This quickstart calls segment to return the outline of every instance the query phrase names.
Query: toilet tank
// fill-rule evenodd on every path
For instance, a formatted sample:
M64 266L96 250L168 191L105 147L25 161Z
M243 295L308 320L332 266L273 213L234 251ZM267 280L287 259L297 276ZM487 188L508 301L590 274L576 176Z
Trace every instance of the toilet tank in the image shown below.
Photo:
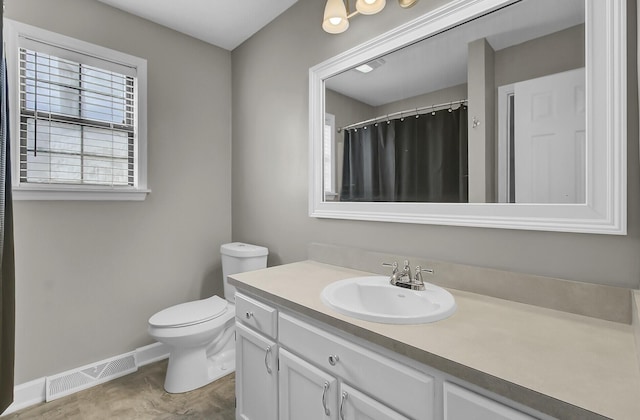
M233 274L261 269L266 268L267 264L268 249L260 246L237 242L232 243L222 244L220 249L222 261L224 292L225 299L230 302L235 303L235 287L229 284L228 280L228 276Z

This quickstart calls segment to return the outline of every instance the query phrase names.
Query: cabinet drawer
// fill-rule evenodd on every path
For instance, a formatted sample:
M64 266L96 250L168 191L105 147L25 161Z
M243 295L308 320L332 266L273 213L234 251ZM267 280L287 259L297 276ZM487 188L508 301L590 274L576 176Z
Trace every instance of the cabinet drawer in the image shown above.
M340 378L345 382L355 387L389 407L413 419L420 420L432 420L434 416L434 378L358 345L349 342L341 338L285 314L280 314L278 322L279 326L279 340L282 346L290 350L329 373Z
M444 420L464 420L473 418L475 420L535 420L530 416L498 402L461 387L449 382L444 382Z
M346 420L365 419L388 420L411 420L406 417L376 401L355 389L343 383L340 390L341 398L339 412L340 418Z
M239 293L236 293L236 318L244 324L253 328L272 338L277 338L277 313L276 309L255 300Z

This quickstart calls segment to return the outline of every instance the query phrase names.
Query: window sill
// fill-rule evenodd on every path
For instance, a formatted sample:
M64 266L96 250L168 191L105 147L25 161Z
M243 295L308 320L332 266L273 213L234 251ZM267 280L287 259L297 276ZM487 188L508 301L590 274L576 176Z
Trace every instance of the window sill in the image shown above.
M151 190L147 189L122 189L93 187L57 186L33 186L25 187L21 186L12 188L12 197L14 201L118 201L144 201Z

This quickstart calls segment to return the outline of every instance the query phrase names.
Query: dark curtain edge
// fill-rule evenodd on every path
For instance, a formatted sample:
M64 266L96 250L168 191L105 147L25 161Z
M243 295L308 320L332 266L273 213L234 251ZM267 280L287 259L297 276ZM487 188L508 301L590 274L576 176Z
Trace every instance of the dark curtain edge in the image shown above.
M0 255L0 387L0 413L4 412L14 401L15 335L15 270L13 236L13 216L11 182L9 116L7 79L3 40L0 34L1 79L0 102L2 111L0 116L2 128L0 157L4 158L4 173L0 174L4 179L4 195L4 209L0 209L0 217L4 218L3 228L0 235L2 255ZM0 22L3 17L3 11L0 9ZM0 28L1 35L3 24Z

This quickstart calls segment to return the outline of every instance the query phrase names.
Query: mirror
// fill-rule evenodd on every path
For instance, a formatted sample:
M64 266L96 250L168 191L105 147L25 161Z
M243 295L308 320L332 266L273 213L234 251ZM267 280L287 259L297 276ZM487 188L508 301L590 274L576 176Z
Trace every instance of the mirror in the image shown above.
M506 0L454 1L369 42L337 56L310 69L310 216L319 217L527 229L626 234L626 9L615 0Z
M585 108L584 0L527 0L480 17L472 21L387 54L363 65L325 79L325 113L335 121L324 139L325 149L335 151L326 157L323 171L325 200L348 201L564 203L584 203L585 174L584 136L586 119ZM495 156L499 157L487 163L485 158Z

